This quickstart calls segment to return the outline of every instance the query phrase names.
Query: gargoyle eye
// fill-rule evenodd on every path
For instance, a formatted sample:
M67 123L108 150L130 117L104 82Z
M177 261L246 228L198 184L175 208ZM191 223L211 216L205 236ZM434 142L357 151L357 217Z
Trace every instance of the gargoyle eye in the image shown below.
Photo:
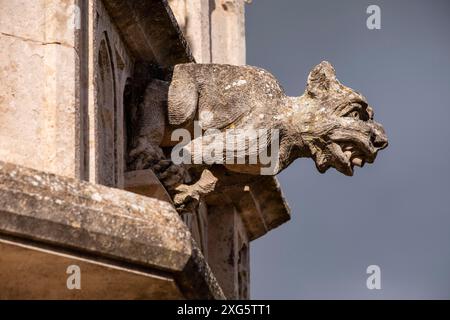
M360 115L359 111L355 111L357 110L353 111L348 114L347 113L347 117L350 117L360 119Z
M362 106L358 103L353 103L350 105L350 109L344 116L344 117L348 117L360 119L361 114L360 113Z
M349 117L364 121L368 120L369 117L366 111L366 109L367 105L365 103L364 105L360 103L352 103L351 105L351 109L343 116L348 117Z

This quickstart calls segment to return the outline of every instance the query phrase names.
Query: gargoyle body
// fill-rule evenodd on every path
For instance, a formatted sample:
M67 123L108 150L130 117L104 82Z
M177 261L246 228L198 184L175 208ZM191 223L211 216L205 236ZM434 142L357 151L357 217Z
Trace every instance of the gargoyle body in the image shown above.
M272 145L273 141L269 137L266 144L257 143L257 149L251 148L251 142L235 146L248 159L251 153L262 153L261 147L276 152L275 162L271 174L275 175L284 169L297 158L308 157L314 159L317 169L322 173L332 166L346 175L352 175L354 166L363 166L365 162L372 163L377 155L378 150L385 148L388 143L383 127L373 120L373 110L362 95L343 85L337 80L334 68L327 62L322 62L313 69L309 75L305 92L299 97L291 97L287 96L275 77L265 70L249 66L238 66L211 64L182 64L174 66L172 82L154 81L148 86L145 98L140 107L140 122L137 129L136 147L130 154L133 166L137 169L156 166L156 171L164 169L160 174L162 179L167 179L167 175L177 177L167 185L180 184L180 179L183 174L179 166L171 165L165 159L160 147L173 146L179 141L172 141L171 136L174 130L183 128L190 132L194 131L195 122L205 132L211 133L195 138L182 149L192 160L202 159L204 150L212 144L225 140L238 129L247 130L277 130L279 137L276 148ZM223 157L219 163L231 171L256 175L261 174L261 162L245 163L237 161L230 163L226 157L230 152L222 142L218 147L223 149ZM206 166L193 160L191 165ZM199 145L205 148L194 148Z

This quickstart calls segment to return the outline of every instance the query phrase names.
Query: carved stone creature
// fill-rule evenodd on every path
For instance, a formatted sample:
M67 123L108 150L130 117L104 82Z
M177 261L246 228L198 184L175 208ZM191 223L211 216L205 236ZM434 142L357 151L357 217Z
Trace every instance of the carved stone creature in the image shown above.
M198 145L207 146L214 143L221 134L225 140L230 128L248 130L253 129L279 130L279 151L272 174L277 174L299 157L309 157L314 159L317 169L322 173L332 166L345 175L352 176L354 166L362 167L366 162L373 163L378 151L385 148L388 143L383 127L373 120L373 110L362 95L343 85L337 80L334 68L327 62L322 62L313 69L309 75L305 92L301 97L288 97L273 75L262 69L249 66L238 66L211 64L181 64L174 66L172 82L154 81L148 86L145 99L140 109L140 121L137 132L137 145L130 155L135 168L140 169L144 167L159 166L161 161L166 161L160 147L173 146L179 141L171 141L171 133L176 129L183 128L193 132L194 121L198 121L202 130L216 129L215 134L198 137L183 148L194 159L201 157L193 146ZM250 174L260 174L261 164L224 164L228 170ZM172 165L167 167L179 178L183 175L181 167ZM249 149L249 144L239 146L247 157L253 151ZM265 148L273 149L269 141ZM223 155L228 154L225 145ZM188 192L183 186L182 192Z

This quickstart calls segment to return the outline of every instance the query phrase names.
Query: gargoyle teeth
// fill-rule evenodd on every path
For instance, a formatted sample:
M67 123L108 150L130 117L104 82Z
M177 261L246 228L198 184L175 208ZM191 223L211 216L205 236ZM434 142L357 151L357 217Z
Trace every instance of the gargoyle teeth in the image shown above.
M360 158L355 157L355 158L352 159L352 164L359 167L362 167L363 163L363 160Z
M350 151L345 151L344 153L348 160L350 160L352 155L352 152Z
M345 152L346 151L352 151L353 150L353 146L351 145L347 145L343 148Z

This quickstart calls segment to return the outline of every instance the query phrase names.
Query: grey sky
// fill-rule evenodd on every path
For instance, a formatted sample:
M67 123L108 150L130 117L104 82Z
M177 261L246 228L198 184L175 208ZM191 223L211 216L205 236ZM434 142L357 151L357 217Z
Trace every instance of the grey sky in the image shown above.
M339 80L344 84L362 93L374 108L376 120L384 125L391 145L380 153L375 164L357 170L354 177L346 177L332 169L322 176L317 172L312 160L299 159L279 176L292 212L292 220L252 244L251 268L252 298L288 298L292 299L315 298L361 298L366 299L389 298L450 298L450 124L450 0L393 0L387 1L345 0L255 0L246 8L247 42L247 63L267 69L277 77L289 95L302 95L308 73L313 66L323 60L328 60L335 66ZM380 265L382 274L382 290L367 290L366 285L366 267L372 264ZM373 31L366 29L366 9L371 3L381 6L382 29Z

